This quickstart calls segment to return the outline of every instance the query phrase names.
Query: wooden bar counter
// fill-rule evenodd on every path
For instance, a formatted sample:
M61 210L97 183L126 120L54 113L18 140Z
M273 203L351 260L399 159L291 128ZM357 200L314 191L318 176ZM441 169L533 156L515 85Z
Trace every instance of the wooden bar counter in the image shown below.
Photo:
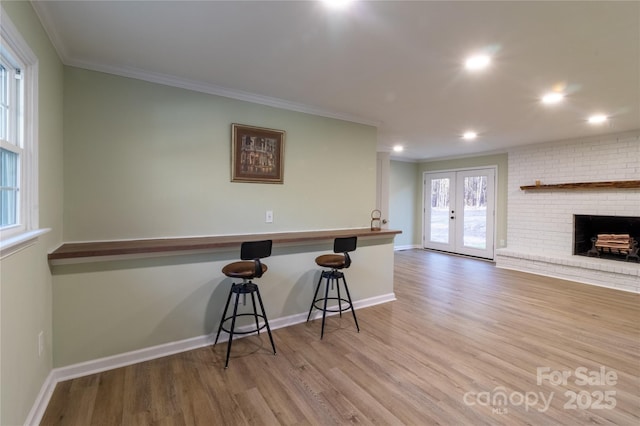
M252 241L268 239L273 240L274 245L291 245L318 242L324 240L332 240L337 237L354 236L361 238L377 238L384 237L393 238L396 234L400 234L401 230L386 230L373 231L367 228L290 232L193 237L128 240L120 241L102 241L75 243L65 243L48 255L49 264L75 263L74 262L107 260L116 257L130 257L156 255L179 254L190 252L205 251L238 247L244 241Z

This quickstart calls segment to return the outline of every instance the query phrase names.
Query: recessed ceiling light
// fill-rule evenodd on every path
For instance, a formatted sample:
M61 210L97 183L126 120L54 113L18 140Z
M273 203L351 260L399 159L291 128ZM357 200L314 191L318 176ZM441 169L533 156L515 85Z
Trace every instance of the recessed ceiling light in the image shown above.
M488 55L480 54L482 55L477 55L469 57L465 62L465 67L467 70L474 71L481 70L487 68L491 61L491 59Z
M477 138L477 133L472 131L467 131L462 135L463 139L468 140L472 140Z
M355 0L322 0L322 1L328 8L338 10L343 10L349 7L349 5Z
M561 102L564 98L564 93L560 92L550 92L546 94L541 98L541 99L544 104L555 104Z
M400 145L396 145L393 147L393 151L396 152L402 152L404 149L404 147Z
M595 114L597 115L593 115L588 118L588 122L591 124L601 124L607 121L608 119L609 118L605 115L601 114Z

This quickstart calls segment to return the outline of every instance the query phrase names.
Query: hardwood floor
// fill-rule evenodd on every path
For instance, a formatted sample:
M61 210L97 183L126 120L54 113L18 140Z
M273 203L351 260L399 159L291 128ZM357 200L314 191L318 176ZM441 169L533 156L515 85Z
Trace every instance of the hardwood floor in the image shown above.
M351 315L328 318L323 341L319 341L320 322L316 321L273 331L278 355L272 355L267 335L252 336L235 341L228 370L223 370L226 343L59 383L44 416L43 425L176 425L373 424L509 425L592 424L640 425L640 295L495 268L492 263L412 249L395 254L395 290L397 301L356 311L362 332L357 333Z

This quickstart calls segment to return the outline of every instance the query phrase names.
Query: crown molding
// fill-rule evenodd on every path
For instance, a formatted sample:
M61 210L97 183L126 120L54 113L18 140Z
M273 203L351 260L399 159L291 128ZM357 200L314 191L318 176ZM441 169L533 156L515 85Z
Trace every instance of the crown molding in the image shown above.
M65 46L60 35L55 26L44 1L31 1L32 8L38 17L50 41L62 62L66 64L68 57L69 59L68 51Z
M145 81L149 82L228 98L287 110L346 121L375 127L379 127L382 122L348 114L329 110L286 100L228 88L164 74L152 72L131 67L112 66L88 61L70 59L64 64L71 66Z
M391 155L390 158L391 161L403 162L408 163L418 163L421 161L415 158L403 157Z

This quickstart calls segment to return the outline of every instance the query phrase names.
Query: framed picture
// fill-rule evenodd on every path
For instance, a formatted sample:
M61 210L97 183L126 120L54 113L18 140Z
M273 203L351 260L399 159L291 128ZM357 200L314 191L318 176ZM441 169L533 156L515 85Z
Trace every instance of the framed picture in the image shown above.
M232 124L232 141L231 182L283 183L283 172L285 131L237 124Z

